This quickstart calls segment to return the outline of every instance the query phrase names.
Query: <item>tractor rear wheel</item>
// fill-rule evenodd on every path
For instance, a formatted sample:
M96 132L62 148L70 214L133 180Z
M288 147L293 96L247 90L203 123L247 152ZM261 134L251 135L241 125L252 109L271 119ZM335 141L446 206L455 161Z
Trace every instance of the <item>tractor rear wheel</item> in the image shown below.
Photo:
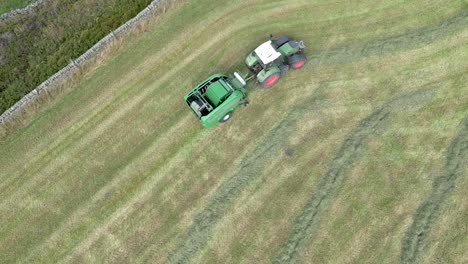
M263 88L269 88L275 84L279 79L280 77L280 73L278 72L276 72L267 77L264 81L260 83Z
M289 58L289 63L293 69L298 69L304 66L304 65L307 61L306 57L305 56L300 54L296 54Z
M230 111L224 115L219 121L221 123L223 123L227 121L231 118L232 114L232 111Z

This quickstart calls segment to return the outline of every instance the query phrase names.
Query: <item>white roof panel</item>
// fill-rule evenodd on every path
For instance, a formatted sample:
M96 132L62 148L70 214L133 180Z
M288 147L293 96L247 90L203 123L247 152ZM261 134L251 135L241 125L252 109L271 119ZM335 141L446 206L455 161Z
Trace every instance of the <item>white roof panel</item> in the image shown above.
M268 41L262 44L257 48L256 47L255 52L260 59L264 64L267 64L275 60L282 55L281 54L281 53L277 51L276 50L272 45L272 44L271 40Z

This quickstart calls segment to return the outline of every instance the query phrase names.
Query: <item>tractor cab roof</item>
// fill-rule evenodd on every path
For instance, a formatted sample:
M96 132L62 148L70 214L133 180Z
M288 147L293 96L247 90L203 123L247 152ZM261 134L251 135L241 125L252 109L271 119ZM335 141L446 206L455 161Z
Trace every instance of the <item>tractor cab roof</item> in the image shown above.
M262 44L254 50L255 53L261 61L265 64L272 62L281 56L281 53L277 51L275 47L273 45L271 40L268 41Z

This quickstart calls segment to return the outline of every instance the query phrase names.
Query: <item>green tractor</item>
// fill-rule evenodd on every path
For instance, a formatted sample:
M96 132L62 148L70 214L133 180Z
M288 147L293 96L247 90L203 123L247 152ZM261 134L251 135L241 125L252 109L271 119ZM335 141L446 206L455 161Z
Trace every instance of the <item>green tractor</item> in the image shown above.
M302 41L291 40L285 36L275 40L270 35L270 40L262 44L247 56L245 63L252 73L249 78L247 74L243 76L236 72L229 76L220 73L212 75L197 85L184 96L184 100L200 121L204 127L210 127L219 122L223 123L230 119L235 108L240 105L248 105L246 87L247 81L255 77L263 88L268 88L275 84L283 73L287 72L289 68L297 69L302 67L306 63L307 59L303 53L304 45Z
M276 40L270 35L270 40L260 45L245 58L245 63L250 70L256 77L261 86L265 88L269 88L279 80L280 76L289 70L289 68L298 69L304 66L307 61L306 56L302 53L305 47L303 41L292 40L288 37L284 36Z

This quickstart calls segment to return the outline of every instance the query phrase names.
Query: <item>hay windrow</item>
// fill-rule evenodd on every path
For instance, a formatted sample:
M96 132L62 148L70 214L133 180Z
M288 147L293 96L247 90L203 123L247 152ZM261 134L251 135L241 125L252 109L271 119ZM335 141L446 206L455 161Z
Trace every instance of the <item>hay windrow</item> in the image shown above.
M345 46L337 47L317 52L309 57L310 62L317 65L328 64L333 64L353 61L361 58L373 56L380 56L406 50L414 49L431 43L435 40L445 37L468 27L468 8L464 8L460 13L438 24L425 27L402 34L381 39L371 40L365 43L361 43Z
M388 102L381 108L373 112L369 116L362 120L358 126L354 131L344 142L331 162L328 170L308 200L302 213L293 226L286 242L279 248L278 253L273 262L276 263L287 263L296 262L300 251L309 238L313 236L315 230L319 227L322 216L334 199L341 185L343 179L353 166L353 165L363 154L367 147L366 143L369 139L377 134L382 132L382 127L394 111L398 111L403 106L409 107L408 102L416 102L421 104L430 100L433 93L429 90L422 90L406 95L400 96ZM417 103L410 106L413 107L417 106Z
M447 151L446 162L441 174L434 180L431 194L427 198L420 206L413 217L413 221L401 243L401 263L416 263L420 254L424 247L426 239L430 231L432 226L436 221L441 212L444 204L452 192L455 186L456 180L464 175L466 170L466 162L468 159L468 119L466 116L460 126L460 131L457 137L451 143Z

